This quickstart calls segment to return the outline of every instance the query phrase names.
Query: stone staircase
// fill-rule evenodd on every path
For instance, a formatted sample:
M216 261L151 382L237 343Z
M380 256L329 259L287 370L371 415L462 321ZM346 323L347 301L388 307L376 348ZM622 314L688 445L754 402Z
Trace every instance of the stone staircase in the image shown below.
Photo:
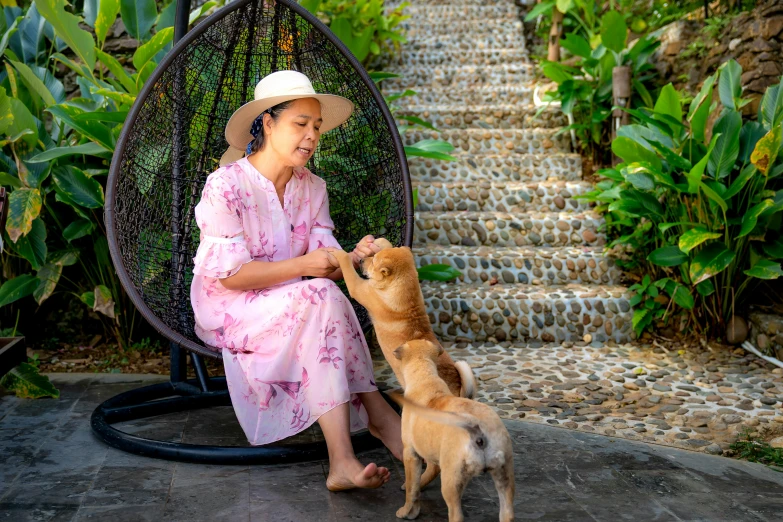
M603 256L604 220L576 196L591 190L590 184L581 180L581 159L572 151L568 134L556 134L566 123L563 114L550 109L537 116L533 100L535 66L527 55L520 8L511 0L415 0L406 8L408 39L398 63L386 69L402 76L381 84L387 94L413 88L419 95L401 99L401 114L418 116L432 123L440 132L408 130L402 138L408 146L422 139L437 138L452 142L458 162L443 162L413 157L409 162L412 180L419 194L414 233L414 249L419 265L446 263L462 272L457 281L421 283L434 331L445 341L536 342L581 342L628 341L632 336L632 316L626 288L619 286L621 274L612 259Z

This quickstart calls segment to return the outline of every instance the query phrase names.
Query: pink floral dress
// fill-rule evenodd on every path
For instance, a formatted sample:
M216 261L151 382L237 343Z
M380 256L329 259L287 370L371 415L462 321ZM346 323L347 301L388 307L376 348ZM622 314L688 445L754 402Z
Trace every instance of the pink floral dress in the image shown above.
M208 177L195 216L201 232L191 289L191 301L195 314L195 333L207 344L221 350L231 399L239 421L251 445L264 445L293 435L312 425L320 416L340 404L351 402L351 431L367 427L367 414L356 394L377 390L372 371L372 362L367 345L351 304L334 282L327 279L293 279L269 288L247 291L227 290L218 280L237 273L242 265L251 261L269 262L287 260L324 246L341 248L332 234L334 226L329 214L325 182L305 168L297 169L287 185L282 207L272 183L245 158L217 170Z

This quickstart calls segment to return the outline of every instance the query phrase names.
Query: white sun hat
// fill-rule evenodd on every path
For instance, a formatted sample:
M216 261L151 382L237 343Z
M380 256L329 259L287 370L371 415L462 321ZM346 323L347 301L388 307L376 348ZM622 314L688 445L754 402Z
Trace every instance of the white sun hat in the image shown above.
M320 102L323 121L320 128L321 133L331 130L343 123L350 117L354 108L353 102L341 96L329 94L316 93L308 77L297 71L285 70L272 73L260 80L254 90L254 100L243 105L232 114L225 128L225 137L230 147L222 156L220 162L221 166L243 158L248 144L255 139L250 131L253 123L258 116L269 108L286 101L304 98L315 98Z

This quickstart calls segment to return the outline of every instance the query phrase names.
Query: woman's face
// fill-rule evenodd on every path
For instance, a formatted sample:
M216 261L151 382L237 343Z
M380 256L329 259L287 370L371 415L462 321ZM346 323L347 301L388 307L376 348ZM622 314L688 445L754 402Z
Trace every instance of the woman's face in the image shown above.
M265 117L265 131L270 146L284 162L295 167L305 166L314 153L320 138L320 128L322 123L320 102L313 98L305 98L292 101L291 105L280 114L276 122L270 117Z

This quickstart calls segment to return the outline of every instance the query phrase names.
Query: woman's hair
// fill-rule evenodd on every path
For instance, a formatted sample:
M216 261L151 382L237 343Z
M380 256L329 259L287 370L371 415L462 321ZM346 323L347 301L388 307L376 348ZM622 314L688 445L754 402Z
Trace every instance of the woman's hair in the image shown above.
M290 100L278 104L268 109L262 113L261 117L265 114L269 114L276 123L281 113L285 110L292 104L294 100ZM263 123L262 124L257 135L251 145L251 153L254 153L262 149L265 139Z

